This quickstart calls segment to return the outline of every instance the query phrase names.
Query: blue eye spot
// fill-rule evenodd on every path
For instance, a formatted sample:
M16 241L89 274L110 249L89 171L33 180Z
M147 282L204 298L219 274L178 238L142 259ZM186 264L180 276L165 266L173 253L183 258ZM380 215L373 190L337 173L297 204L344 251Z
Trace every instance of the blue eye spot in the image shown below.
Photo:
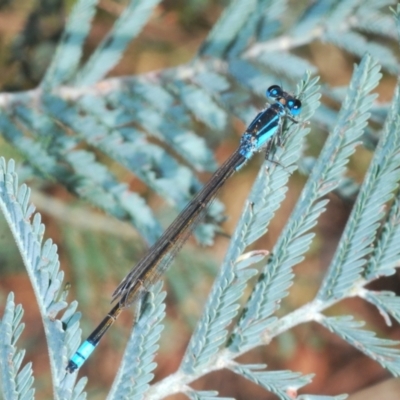
M296 116L297 115L301 112L302 104L301 106L301 101L297 99L291 99L287 101L287 106L290 111L292 115Z
M276 85L273 85L269 87L266 92L267 97L276 98L282 95L283 92L280 86Z

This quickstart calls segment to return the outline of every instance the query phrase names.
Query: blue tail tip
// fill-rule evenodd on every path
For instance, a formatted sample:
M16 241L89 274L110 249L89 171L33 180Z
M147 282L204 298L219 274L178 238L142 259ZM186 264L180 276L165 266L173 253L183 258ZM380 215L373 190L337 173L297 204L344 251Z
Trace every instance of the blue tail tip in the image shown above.
M76 370L78 369L78 365L74 362L75 361L69 360L68 365L67 363L66 371L70 373L72 373Z

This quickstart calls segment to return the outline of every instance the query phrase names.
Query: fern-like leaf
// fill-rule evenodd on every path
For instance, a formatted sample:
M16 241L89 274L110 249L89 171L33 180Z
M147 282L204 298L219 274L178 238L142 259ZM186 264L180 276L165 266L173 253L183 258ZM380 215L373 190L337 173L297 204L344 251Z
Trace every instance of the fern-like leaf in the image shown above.
M132 129L127 132L123 129L114 129L120 119L120 111L109 111L105 100L99 97L94 97L87 95L78 102L76 107L70 107L67 102L53 96L46 96L47 110L56 115L60 116L61 121L89 143L137 174L142 180L168 200L182 209L187 203L193 192L197 192L201 186L189 168L179 163L160 147L146 142L142 134ZM107 187L113 179L108 170L101 166L102 174L98 171L85 169L85 173L98 180L105 176L103 186ZM95 157L90 153L81 151L69 154L69 161L73 156L78 171L83 162L78 156ZM147 222L142 220L145 215L138 214L138 210L134 206L131 210L135 217L134 221L139 226ZM117 196L127 192L125 186L119 185L110 194ZM213 229L208 236L201 238L202 243L209 244L214 236ZM151 123L161 122L157 112ZM214 211L215 221L222 219L220 213ZM182 146L186 146L185 142L175 141L182 152ZM212 210L222 210L217 201ZM122 202L123 206L127 207L129 202ZM158 170L159 165L163 165L163 170ZM198 149L202 146L192 146ZM173 132L177 141L176 132ZM152 132L157 131L156 126ZM95 190L101 190L100 186Z
M229 369L245 377L249 380L263 387L267 390L277 395L281 400L292 400L296 394L298 389L311 382L313 375L303 375L289 371L264 371L265 365L248 365L236 364Z
M76 317L74 313L77 303L72 303L69 307L65 300L66 293L62 288L63 272L59 270L57 248L49 238L42 246L44 230L40 214L34 213L35 207L29 204L30 191L24 184L19 188L17 175L15 171L14 164L12 160L6 165L4 158L0 158L0 208L12 232L31 281L39 307L49 348L50 363L53 375L54 386L58 396L63 397L70 389L61 384L65 375L65 364L67 359L75 349L71 349L70 330L74 332L76 328ZM57 314L68 306L61 320L56 318Z
M165 292L161 292L162 287L162 283L158 282L146 295L139 318L136 322L126 349L123 360L108 398L111 399L119 399L128 395L130 399L142 399L149 386L149 382L154 378L152 372L157 365L153 360L158 347L158 343L163 326L160 324L165 315L165 305L163 301L165 298ZM134 381L135 385L130 384Z
M399 194L397 194L386 220L382 228L382 232L377 242L374 247L374 252L369 260L364 273L364 277L368 282L381 276L388 276L395 273L394 267L399 266L400 250L397 245L400 239L400 205ZM399 157L400 149L399 141L400 123L400 115L398 111L400 107L400 82L396 88L392 106L385 125L385 133L381 140L383 141L387 140L386 149L390 149L388 154L383 153L383 164L379 164L381 168L394 168ZM391 157L395 158L392 161Z
M214 391L197 391L189 389L185 391L185 395L191 400L234 400L233 398L223 397L218 396L218 392Z
M236 315L239 308L238 301L242 295L248 280L258 272L254 269L245 269L249 266L262 260L268 254L264 252L254 252L243 256L234 261L224 263L225 268L223 268L208 298L206 309L201 320L198 324L196 330L192 336L181 365L181 369L186 373L193 373L196 369L200 369L203 365L209 362L219 349L226 341L227 332L226 328L231 322Z
M16 343L24 328L24 324L20 322L24 313L21 305L16 306L14 302L14 294L10 293L7 299L4 314L0 321L0 386L3 399L11 400L29 400L34 398L34 390L32 386L34 379L32 375L32 363L27 363L21 370L21 365L26 351L17 349Z
M391 207L389 216L383 227L381 236L374 249L374 253L368 262L364 276L369 281L377 278L381 276L389 276L395 273L395 268L399 266L400 250L397 245L400 240L400 202L398 197L397 197Z
M115 93L111 93L107 96L107 100L112 107L120 111L120 115L117 114L116 127L120 129L119 125L124 123L133 122L149 135L155 138L180 154L186 160L188 164L201 171L212 169L215 165L212 154L206 145L205 141L196 134L187 126L189 121L187 111L182 105L173 107L171 104L164 113L160 113L159 107L153 106L153 101L149 97L155 94L159 95L160 89L154 93L154 89L141 99L137 96L136 79L131 82L127 82L127 90ZM169 95L174 94L173 101L179 94L171 91ZM163 80L159 80L158 85L164 85ZM161 162L160 165L159 169L163 169L164 167ZM132 128L123 130L130 132ZM143 81L139 84L143 87ZM111 114L107 111L105 115ZM146 86L151 86L149 82Z
M22 154L27 158L33 157L41 162L30 163L35 171L48 178L55 179L63 184L73 192L119 219L131 221L148 243L152 244L158 238L162 231L150 208L138 194L129 192L126 186L118 182L113 174L102 164L95 160L94 154L84 150L70 150L79 144L76 137L65 136L59 126L46 114L40 113L31 108L20 105L16 110L15 114L27 129L36 132L45 132L50 129L56 135L55 139L51 136L48 142L46 137L35 142L24 136L22 131L16 127L15 120L11 119L6 113L0 112L0 124L5 136L11 140Z
M235 0L227 7L217 23L209 34L199 53L200 56L204 56L221 57L226 52L241 30L244 27L247 20L252 13L256 10L257 2L256 0Z
M82 55L84 41L89 33L91 27L91 23L95 13L98 0L78 0L74 6L69 18L61 40L51 64L47 70L46 74L40 85L47 90L67 83L76 72L80 60Z
M361 35L354 32L348 32L344 34L340 34L337 32L329 32L324 35L325 40L347 51L360 57L366 53L370 54L375 58L380 60L383 68L393 74L397 74L399 70L398 62L393 52L389 49L378 45L379 44L370 43Z
M359 296L376 306L388 326L391 326L392 324L390 317L391 316L400 323L400 297L394 293L389 291L385 291L375 292L368 290L362 290Z
M175 84L179 91L180 100L197 119L205 124L211 129L221 131L226 128L227 120L227 114L218 103L217 104L207 91L202 89L202 88L189 83L183 84Z
M357 140L360 136L368 115L366 111L375 97L367 94L377 83L380 76L378 65L367 55L355 71L351 86L351 90L341 110L337 125L326 144L295 208L288 223L281 234L261 277L252 294L245 311L235 331L235 351L249 344L253 345L261 340L260 334L273 319L268 319L277 308L281 299L285 296L293 278L292 267L303 259L303 254L309 249L313 234L307 233L316 223L318 217L324 211L327 200L320 198L334 189L343 173L349 157L354 151Z
M396 376L400 376L400 350L395 348L400 342L387 339L381 339L376 337L374 332L361 329L364 323L356 321L351 316L343 317L330 317L330 318L321 316L318 321L327 328L342 338L372 359L377 361L386 369Z
M123 53L130 42L134 38L139 34L154 8L161 0L131 0L120 17L119 17L112 30L103 40L94 53L80 71L74 84L77 86L86 85L91 85L97 82L105 76L118 62L122 57Z
M380 220L384 215L385 203L391 199L400 179L399 171L400 165L400 130L398 129L400 120L397 109L393 108L394 117L389 117L381 139L362 186L348 222L326 276L318 294L319 299L341 298L360 279L363 268L366 264L366 257L373 251L371 244L375 239ZM379 257L390 237L384 234L375 256ZM380 267L373 267L372 263L376 264L373 258L370 265L378 273ZM397 99L393 104L399 104Z

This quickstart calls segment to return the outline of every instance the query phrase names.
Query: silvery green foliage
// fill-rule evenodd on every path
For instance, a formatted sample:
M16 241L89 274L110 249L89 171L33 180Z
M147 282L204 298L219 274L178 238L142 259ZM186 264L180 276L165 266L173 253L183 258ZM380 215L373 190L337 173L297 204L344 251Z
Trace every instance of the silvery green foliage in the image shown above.
M64 272L59 270L59 263L56 245L49 239L42 243L45 229L41 221L40 213L36 213L33 205L29 203L30 189L24 184L19 186L14 163L11 159L7 165L3 157L0 163L0 208L11 230L30 278L40 311L49 350L50 363L55 394L58 398L85 399L85 394L80 394L84 380L74 388L65 380L65 363L79 343L79 330L78 322L80 315L76 312L77 302L72 302L69 306L65 299L68 293L62 286ZM64 309L62 316L57 318L58 314Z
M395 2L384 0L348 1L318 0L304 6L290 26L283 24L288 5L286 1L260 0L234 0L229 4L192 61L184 65L148 74L118 78L104 78L121 58L127 46L145 24L159 0L131 0L107 36L84 64L81 60L83 47L96 11L97 1L78 0L72 9L57 51L39 87L28 92L0 94L0 129L3 136L26 160L25 170L44 179L56 180L77 195L111 215L133 224L148 243L153 243L161 233L161 226L144 199L121 183L97 154L102 154L135 174L143 182L179 210L201 186L194 172L215 170L216 164L205 140L194 131L194 122L200 122L219 136L225 132L232 114L248 124L257 113L251 99L263 95L268 84L282 82L284 87L300 81L297 91L305 105L299 125L286 122L282 143L276 143L271 159L265 161L252 190L201 318L191 339L179 370L151 386L164 309L161 285L155 285L145 297L110 398L161 398L181 391L192 399L218 399L217 392L193 390L189 385L201 376L218 369L227 368L272 392L282 399L291 399L313 378L296 372L266 370L265 366L237 364L235 358L298 324L308 321L317 321L396 375L400 367L398 352L393 341L378 338L349 316L324 317L322 311L346 297L358 296L375 305L389 324L391 317L400 320L400 299L391 292L372 292L363 286L381 276L393 275L400 259L399 232L399 196L397 192L387 214L385 208L398 187L400 160L400 98L398 86L392 104L376 105L370 91L377 86L382 71L398 74L399 68L393 48L367 36L398 40L400 6L394 11L395 19L384 10ZM0 207L13 234L32 283L42 317L48 345L55 399L83 399L86 380L64 373L67 360L79 345L80 332L76 302L67 303L56 247L50 239L43 243L44 228L39 215L29 203L29 190L25 185L19 186L14 163L0 160ZM327 203L326 195L334 190L341 194L359 194L338 249L316 299L303 307L279 318L275 314L293 282L293 269L305 256L314 236L312 231ZM316 72L316 67L291 51L317 40L327 42L361 58L348 87L323 87L323 95L342 103L339 113L327 106L319 107L317 79L304 74L306 70ZM32 398L30 365L18 372L23 353L16 350L15 342L21 330L21 311L9 298L2 322L2 389L16 398ZM270 221L285 196L287 180L299 164L310 176L298 202L272 251L260 250L246 253L246 248L266 232ZM370 150L379 143L364 183L360 186L343 178L348 161L362 137ZM301 160L302 149L310 118L331 132L318 159ZM242 311L240 301L251 277L258 272L251 266L262 261L265 265ZM212 242L215 224L207 222L196 232L203 244ZM222 207L216 202L208 213L216 223L221 220ZM301 394L296 399L329 400L346 398ZM5 352L13 358L16 369L4 372ZM385 122L382 132L373 131L366 123L370 117L377 125ZM26 397L17 397L18 389Z
M233 398L230 398L218 396L218 392L214 391L201 391L187 390L185 393L188 398L192 400L233 400Z
M353 317L349 316L339 317L321 317L319 321L322 324L330 330L343 338L349 343L370 357L378 362L395 376L400 376L400 349L393 347L399 345L400 341L393 341L393 340L377 338L375 333L361 328L365 324L362 322L353 320Z
M273 314L279 307L280 300L287 295L287 289L291 286L293 277L292 267L304 259L304 254L308 249L314 236L309 230L317 223L317 219L324 210L327 203L326 194L335 189L345 171L345 167L349 158L354 151L368 117L367 110L371 106L374 96L367 93L376 86L380 78L379 67L374 60L366 56L355 70L349 90L338 117L336 125L326 143L303 191L300 199L292 213L291 217L282 232L265 267L263 279L258 282L234 333L234 338L231 345L232 350L239 351L243 346L252 345L262 340L260 333L276 320Z
M312 381L312 375L305 376L301 376L301 374L290 371L263 371L266 365L242 365L238 364L230 368L235 372L245 377L251 381L261 386L274 393L284 400L290 400L293 398L293 394L301 387Z
M131 337L126 348L124 359L121 365L108 398L116 400L128 395L130 399L141 399L149 386L149 382L155 377L152 373L156 366L154 359L155 354L159 347L157 344L163 329L161 322L165 315L164 311L165 307L164 301L166 293L161 291L162 284L159 281L147 294L137 322L134 326ZM133 380L136 385L130 385Z
M398 113L399 95L397 88L393 104L393 108L390 113L374 157L360 190L350 218L331 264L330 268L318 295L320 299L340 298L346 292L360 279L367 263L367 256L374 251L371 245L374 241L381 221L385 214L384 206L393 196L393 191L397 188L399 179L400 157L399 151L400 147L400 117ZM370 266L367 272L367 279L377 277L380 269L386 268L383 259L387 247L383 248L386 243L384 236L375 250L375 255L370 261ZM397 210L396 203L393 208L393 213ZM375 267L378 271L371 271ZM376 261L376 257L381 258Z
M34 390L32 386L34 380L32 374L32 363L27 363L21 370L21 364L24 358L25 350L17 350L16 343L24 328L24 324L21 322L23 315L23 310L21 305L15 305L14 300L14 294L10 293L8 296L4 313L0 321L0 389L2 398L12 400L28 400L34 398Z

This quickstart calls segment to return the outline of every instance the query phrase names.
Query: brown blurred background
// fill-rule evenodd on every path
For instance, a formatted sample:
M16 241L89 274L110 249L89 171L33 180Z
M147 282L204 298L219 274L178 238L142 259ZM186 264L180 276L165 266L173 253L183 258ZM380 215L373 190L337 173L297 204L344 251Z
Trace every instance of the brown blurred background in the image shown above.
M68 193L64 187L48 181L33 180L28 182L33 190L33 201L42 215L46 228L46 236L58 244L62 268L72 286L69 300L78 299L83 316L82 327L85 337L108 311L110 295L119 281L145 250L145 245L132 228L100 213ZM258 348L240 359L249 363L266 363L271 370L283 369L316 374L312 384L303 389L305 393L328 394L352 393L391 378L382 367L317 324L305 324L278 337L270 346ZM32 16L32 10L40 3L2 0L0 12L0 84L4 91L19 91L34 88L39 82L51 59L73 1L41 2L42 11ZM109 75L114 76L138 74L174 66L190 61L228 2L205 0L166 0L161 3L137 40L132 43L119 64ZM167 279L167 317L156 361L155 381L172 373L178 367L196 320L200 315L214 276L225 253L229 240L221 234L212 248L199 248L192 239L173 265ZM16 301L24 306L26 327L18 345L28 350L24 361L32 361L39 398L51 398L48 360L42 325L31 287L9 230L1 217L0 230L0 294L3 304L8 292L16 292ZM353 204L330 194L330 202L316 229L317 235L305 261L295 269L297 276L289 295L282 305L281 314L295 309L313 298L330 261ZM89 377L87 388L91 399L104 399L116 373L132 322L130 311L124 313L79 373ZM349 81L356 58L330 45L315 42L296 51L317 66L323 81L333 86L346 85ZM226 206L227 222L222 226L225 233L232 234L261 162L261 155L224 185L219 197ZM273 395L229 372L221 371L206 376L194 385L197 389L218 390L221 396L231 396L237 399L275 399ZM366 327L377 332L378 336L395 339L400 337L399 326L387 327L376 309L358 298L340 303L327 312L332 315L351 314L367 323ZM293 207L306 179L296 172L291 180L287 198L273 220L268 232L253 248L271 250ZM85 46L88 56L104 36L124 7L124 1L102 0L94 21L89 39ZM144 195L160 217L163 211L163 200L151 193L135 176L121 171L120 178L129 184L131 189ZM376 389L353 396L352 400L379 398L400 399L398 381L389 381ZM360 146L349 166L349 176L361 183L372 154ZM214 150L219 164L235 150L242 125L237 122L238 134L219 143ZM385 75L378 89L380 102L390 101L395 83L395 77ZM398 275L374 283L374 288L390 290L400 294ZM309 138L309 150L317 155L327 133L314 131ZM1 155L21 161L21 157L0 137ZM36 34L20 35L30 24ZM200 177L204 182L207 178L205 174Z

